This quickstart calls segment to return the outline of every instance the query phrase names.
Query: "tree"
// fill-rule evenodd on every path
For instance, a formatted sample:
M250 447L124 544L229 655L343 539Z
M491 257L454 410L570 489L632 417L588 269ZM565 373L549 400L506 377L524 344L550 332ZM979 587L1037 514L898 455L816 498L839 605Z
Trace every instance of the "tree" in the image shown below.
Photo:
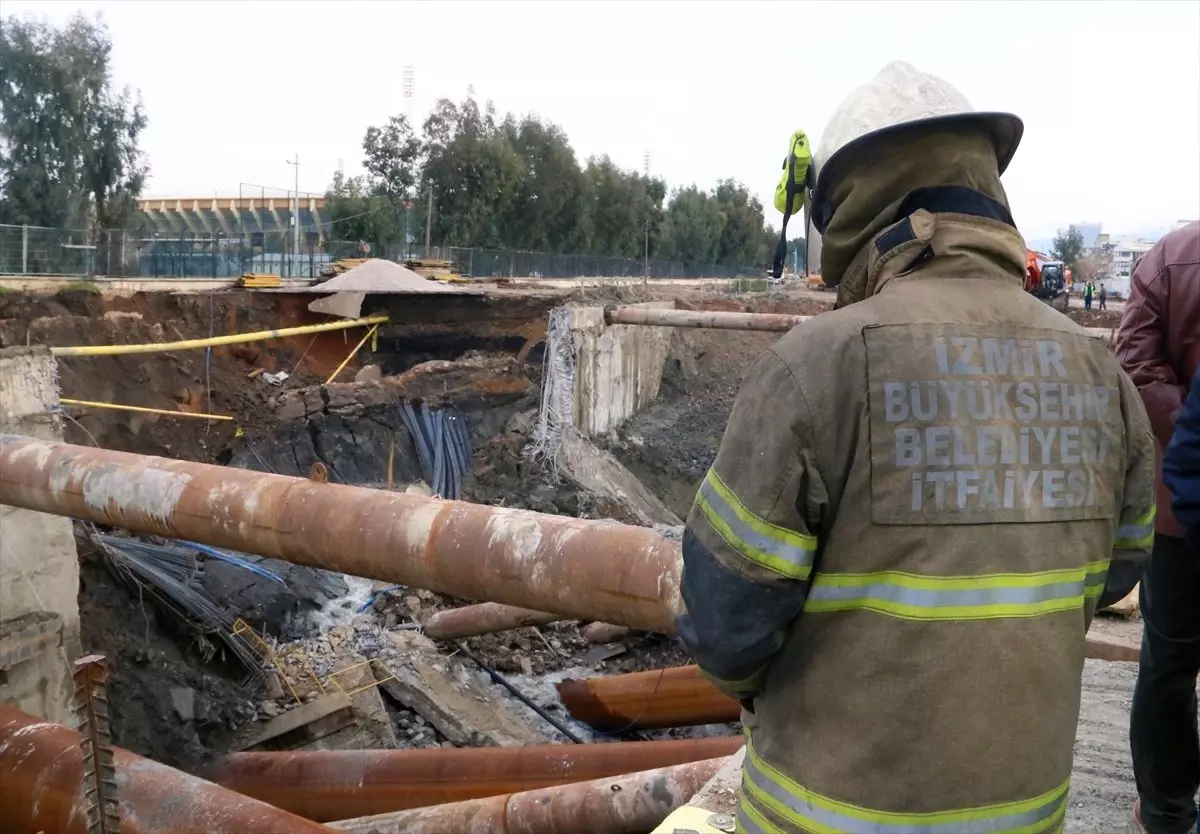
M1083 251L1083 238L1081 232L1073 225L1064 230L1060 229L1054 239L1051 253L1055 259L1063 262L1073 273L1077 271L1077 266Z
M677 190L672 196L667 208L664 234L663 255L669 259L702 263L712 263L718 260L723 235L727 222L727 216L717 199L694 185L687 188Z
M95 231L124 225L132 219L148 172L138 140L147 123L145 112L128 88L118 91L113 86L110 63L112 44L108 29L99 18L94 23L79 14L59 30L48 23L11 17L0 22L0 222L58 227L90 227ZM106 238L96 235L101 248Z
M372 193L386 197L397 206L402 200L411 198L420 177L423 144L404 115L392 116L384 127L368 127L363 140L364 166Z
M341 257L354 257L369 253L378 256L386 256L388 247L398 244L404 237L403 216L398 213L390 197L382 194L372 194L363 177L347 178L338 170L326 195L326 212L331 221L330 238L334 241L345 241L357 244L349 250L334 253ZM361 249L361 244L369 244L369 249Z
M717 245L715 262L735 266L763 263L761 248L763 243L764 219L763 207L744 185L730 178L719 182L712 195L725 219Z

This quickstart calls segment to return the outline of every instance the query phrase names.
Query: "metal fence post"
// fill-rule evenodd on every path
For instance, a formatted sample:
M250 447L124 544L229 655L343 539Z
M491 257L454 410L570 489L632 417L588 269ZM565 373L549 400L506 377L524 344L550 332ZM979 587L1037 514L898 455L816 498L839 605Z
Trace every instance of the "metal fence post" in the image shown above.
M22 265L21 274L24 275L28 274L28 225L22 225Z

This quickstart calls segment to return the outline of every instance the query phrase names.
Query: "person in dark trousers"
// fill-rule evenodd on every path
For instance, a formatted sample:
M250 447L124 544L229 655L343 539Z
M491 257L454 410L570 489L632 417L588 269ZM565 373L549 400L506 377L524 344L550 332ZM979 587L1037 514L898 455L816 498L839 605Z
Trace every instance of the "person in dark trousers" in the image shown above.
M1094 293L1094 285L1089 279L1084 286L1083 297L1086 312L1091 310Z
M1102 311L1106 310L1106 305L1107 293L1105 284L1101 283L1099 288L1098 297L1098 309Z
M1197 814L1195 797L1200 784L1200 733L1197 726L1196 684L1200 668L1200 560L1188 552L1183 521L1173 514L1171 496L1163 479L1162 457L1170 442L1200 363L1200 225L1200 221L1168 234L1137 264L1117 339L1117 357L1138 388L1154 431L1159 461L1158 508L1153 551L1141 582L1140 604L1144 627L1139 672L1131 713L1131 749L1139 799L1134 808L1135 829L1144 834L1184 834L1195 829ZM1171 459L1177 460L1181 446L1176 446Z

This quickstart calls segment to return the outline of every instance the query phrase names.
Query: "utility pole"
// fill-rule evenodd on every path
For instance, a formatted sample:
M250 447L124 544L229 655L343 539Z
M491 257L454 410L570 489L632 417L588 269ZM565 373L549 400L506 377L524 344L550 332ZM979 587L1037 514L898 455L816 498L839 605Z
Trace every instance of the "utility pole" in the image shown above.
M431 227L431 222L433 210L433 185L430 181L428 185L429 193L425 239L425 250L424 257L429 259L430 255Z
M411 63L403 66L403 94L406 119L412 124L412 109L415 92L415 68ZM411 256L411 249L412 237L410 227L410 215L413 204L406 194L404 202L404 259L408 260Z
M293 241L293 256L291 272L291 277L296 277L296 273L300 260L300 237L299 214L299 192L298 187L299 165L299 157L297 152L294 161L289 160L288 164L294 166L295 177L294 202L292 208L292 221L294 230Z
M644 172L646 180L646 190L647 198L644 237L644 263L643 290L646 290L648 286L648 276L649 268L648 264L650 213L651 212L649 200L650 172L650 153L648 150L644 152Z

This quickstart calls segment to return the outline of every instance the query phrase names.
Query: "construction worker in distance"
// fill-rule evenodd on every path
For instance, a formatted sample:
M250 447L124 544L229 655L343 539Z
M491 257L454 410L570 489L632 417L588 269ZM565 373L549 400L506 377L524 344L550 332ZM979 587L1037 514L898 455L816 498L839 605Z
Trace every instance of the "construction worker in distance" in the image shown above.
M836 309L795 327L758 360L742 385L715 462L700 487L684 533L680 635L707 676L741 703L748 737L737 831L885 834L1045 834L1064 830L1087 631L1113 554L1146 556L1153 541L1155 462L1151 427L1136 390L1103 343L1023 290L1026 254L1000 181L1024 130L1016 115L976 112L950 84L897 61L845 99L825 129L808 179L813 223L822 235L821 274L838 292Z

